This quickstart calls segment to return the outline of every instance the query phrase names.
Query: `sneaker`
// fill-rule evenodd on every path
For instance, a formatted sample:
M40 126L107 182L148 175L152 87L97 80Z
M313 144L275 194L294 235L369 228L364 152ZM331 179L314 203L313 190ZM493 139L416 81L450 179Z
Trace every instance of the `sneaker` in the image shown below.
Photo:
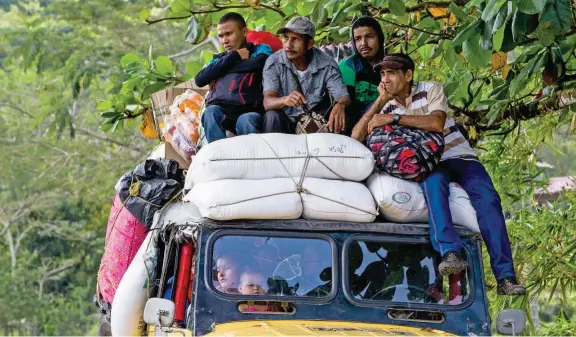
M462 271L467 267L467 263L461 258L460 254L451 251L447 253L442 257L442 261L439 266L439 271L441 275L446 276L452 274L456 274Z
M497 291L498 295L506 295L515 296L522 295L526 294L526 288L518 284L518 283L514 278L510 277L506 277L499 282L498 283Z

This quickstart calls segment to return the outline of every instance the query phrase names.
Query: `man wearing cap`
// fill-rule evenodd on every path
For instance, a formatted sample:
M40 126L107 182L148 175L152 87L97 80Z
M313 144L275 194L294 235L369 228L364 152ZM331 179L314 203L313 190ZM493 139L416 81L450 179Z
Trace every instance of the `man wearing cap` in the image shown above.
M307 17L298 16L290 20L286 26L278 30L277 34L282 35L283 39L283 49L270 56L266 62L263 75L264 105L265 111L263 133L294 133L298 117L306 111L325 108L325 112L332 106L328 122L328 129L333 132L340 133L345 129L345 107L351 103L336 62L322 51L314 47L315 26Z
M380 95L374 104L355 127L352 134L353 138L362 141L376 128L393 124L435 132L444 132L445 148L440 162L436 168L421 184L428 207L431 240L434 248L442 255L442 261L439 266L439 271L443 276L458 273L467 268L467 264L461 256L462 243L459 235L453 225L449 205L449 182L455 182L462 186L467 193L476 212L481 233L489 253L492 269L498 282L498 295L523 295L527 290L516 282L515 273L511 249L499 196L489 176L477 155L457 127L453 119L449 116L447 100L441 84L437 82L413 82L414 62L407 54L393 54L385 56L375 67L381 73L381 82L378 88Z

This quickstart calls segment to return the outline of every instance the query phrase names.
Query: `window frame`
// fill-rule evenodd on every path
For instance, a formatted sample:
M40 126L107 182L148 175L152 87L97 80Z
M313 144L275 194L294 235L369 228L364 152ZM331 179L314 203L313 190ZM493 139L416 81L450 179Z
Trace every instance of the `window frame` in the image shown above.
M253 230L233 229L220 229L211 234L208 239L204 253L204 281L209 291L215 296L223 300L236 301L263 301L286 302L316 304L325 304L331 302L338 295L339 279L339 269L340 265L338 261L338 248L334 239L326 233L301 233L278 231ZM251 295L229 294L223 293L217 290L212 282L213 250L215 242L223 236L269 237L274 238L303 239L314 239L326 241L330 246L332 257L332 284L330 292L327 296L318 298L314 297L285 296L263 295Z
M468 298L462 303L457 305L402 302L379 300L374 300L356 299L350 290L348 264L348 260L351 243L355 241L364 241L382 243L397 243L418 245L427 244L431 246L430 239L423 237L413 237L409 238L399 237L381 237L364 234L355 234L348 237L343 244L342 253L342 286L344 294L347 300L354 305L361 307L369 307L404 308L408 307L436 311L460 311L470 306L474 302L476 290L476 285L474 281L474 269L470 261L466 270L468 282ZM471 256L470 250L464 245L463 250L466 257L468 262Z

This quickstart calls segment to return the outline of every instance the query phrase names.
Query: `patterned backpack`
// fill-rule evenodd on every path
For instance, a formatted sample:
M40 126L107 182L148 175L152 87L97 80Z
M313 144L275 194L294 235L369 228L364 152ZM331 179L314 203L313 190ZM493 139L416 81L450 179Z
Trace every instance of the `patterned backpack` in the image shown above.
M404 180L408 180L417 182L421 181L431 173L439 162L443 153L445 144L444 137L442 133L431 132L397 125L388 125L376 129L368 136L367 143L374 154L376 158L376 167L379 171Z

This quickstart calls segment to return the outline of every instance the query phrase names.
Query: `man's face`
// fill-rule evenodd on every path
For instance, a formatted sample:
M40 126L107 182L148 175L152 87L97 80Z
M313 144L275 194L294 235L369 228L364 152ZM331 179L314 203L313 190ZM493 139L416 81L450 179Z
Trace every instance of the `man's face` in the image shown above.
M247 30L246 27L240 29L240 25L237 23L232 21L228 21L217 25L217 33L219 41L224 47L227 52L232 51L240 49L244 45L246 41Z
M380 71L381 77L381 82L384 83L387 92L393 95L397 95L405 90L409 86L413 76L412 70L408 70L405 72L401 69L382 68Z
M305 57L307 51L312 48L314 44L314 40L310 39L307 45L303 35L288 31L283 34L283 48L289 60L293 60L300 59Z
M372 59L378 54L380 47L380 43L377 32L374 28L370 27L359 27L353 30L353 35L355 46L361 56L367 59Z

